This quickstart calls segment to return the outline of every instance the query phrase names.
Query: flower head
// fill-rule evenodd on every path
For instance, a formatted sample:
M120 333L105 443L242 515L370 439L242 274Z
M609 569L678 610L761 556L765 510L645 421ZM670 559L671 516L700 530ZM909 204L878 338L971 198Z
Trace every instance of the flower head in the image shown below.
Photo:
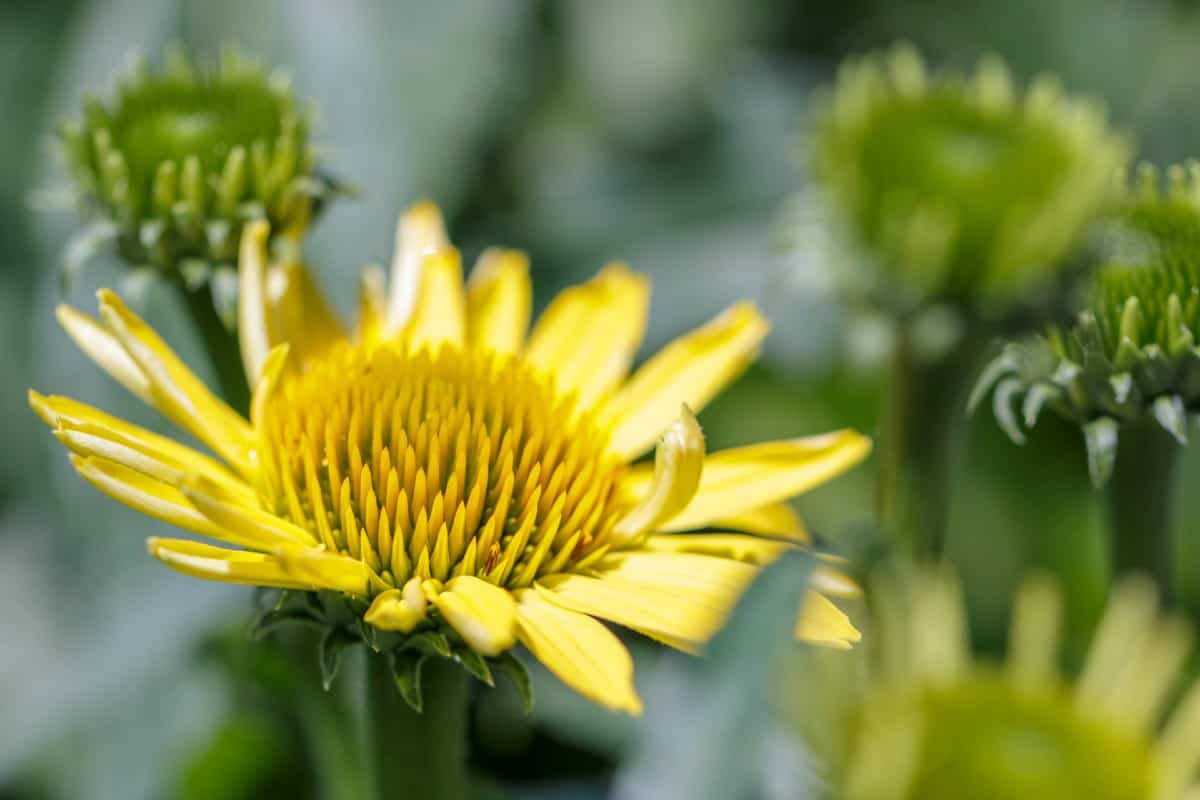
M1114 171L1124 162L1126 145L1107 129L1103 112L1091 103L1066 97L1052 78L1038 77L1024 95L1015 90L1007 68L995 58L984 58L973 76L929 75L918 53L902 44L883 56L873 55L845 64L815 126L812 147L813 165L852 240L862 248L861 259L873 263L873 273L852 276L876 303L904 312L945 299L986 311L1004 311L1027 298L1029 290L1045 283L1062 267L1065 255L1103 203Z
M531 304L526 256L506 249L485 251L464 288L458 252L448 244L438 209L422 202L400 219L390 290L375 271L365 275L357 324L344 332L297 264L268 264L266 222L247 225L240 262L239 330L242 358L254 396L248 420L220 401L113 292L100 292L101 320L61 307L58 318L77 343L119 382L210 447L215 458L66 398L32 395L33 406L68 449L81 476L119 501L220 544L173 538L151 538L149 552L172 568L197 577L297 590L343 635L360 637L393 659L397 671L419 666L410 653L454 657L480 678L518 642L570 686L613 709L638 710L629 653L598 617L688 651L701 648L761 565L806 537L785 500L838 474L866 456L870 442L852 430L709 453L691 409L699 409L753 359L769 327L753 306L741 303L669 345L629 376L648 313L649 281L617 263L553 300L527 335ZM859 635L842 612L813 590L797 622L799 637L845 648ZM816 585L831 594L855 591L852 583L827 570ZM654 462L631 463L657 442Z
M113 240L120 256L129 264L181 276L193 285L207 281L221 268L231 277L243 224L250 219L266 219L274 232L298 236L334 191L333 183L316 172L316 152L309 140L308 112L297 103L284 76L267 72L234 49L225 50L214 69L199 69L178 49L168 51L163 68L155 73L139 61L121 81L115 96L108 104L96 98L86 99L81 115L62 124L58 135L60 149L84 216L94 223L72 249L85 253L95 247L95 237Z
M1030 579L1020 590L1014 610L1007 662L997 666L971 658L959 586L947 573L919 575L910 590L886 592L887 612L879 619L877 665L854 712L841 784L846 800L945 800L968 797L980 800L1087 797L1097 800L1183 800L1197 790L1193 772L1200 755L1200 685L1193 685L1163 728L1162 721L1192 646L1191 630L1182 620L1158 618L1152 585L1135 578L1116 588L1074 686L1058 673L1060 601L1056 584L1049 578Z
M1112 212L1107 239L1109 251L1083 291L1083 307L1071 325L1051 325L1041 337L1010 344L984 373L977 386L975 402L994 389L994 408L997 419L1015 442L1025 439L1012 405L1020 399L1024 426L1033 427L1045 407L1084 427L1093 479L1098 485L1106 482L1114 460L1121 426L1146 420L1160 426L1183 445L1187 438L1187 417L1200 407L1200 247L1200 164L1168 168L1165 192L1157 169L1143 164L1136 184L1127 186Z

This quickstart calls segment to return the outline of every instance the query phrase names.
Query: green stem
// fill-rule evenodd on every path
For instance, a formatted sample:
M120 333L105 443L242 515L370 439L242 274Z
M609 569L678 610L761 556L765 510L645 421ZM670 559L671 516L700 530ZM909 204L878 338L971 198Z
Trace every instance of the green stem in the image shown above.
M1118 575L1141 571L1153 578L1165 600L1170 601L1174 596L1172 527L1174 491L1181 447L1173 437L1152 420L1122 426L1113 473L1107 488L1109 519L1112 538L1114 573Z
M368 737L376 782L376 800L417 797L459 800L467 796L467 713L468 683L466 673L454 663L440 659L428 659L422 668L423 713L414 712L403 699L396 687L386 657L367 653L367 699Z
M968 387L987 339L979 335L965 333L946 355L934 362L923 362L915 351L911 328L903 322L898 327L881 418L879 445L880 471L877 500L877 514L880 527L916 559L939 559L944 548L951 493L953 468L958 455Z
M178 282L178 288L184 300L195 329L199 335L216 376L221 396L233 408L243 414L249 413L250 393L242 364L239 344L236 333L227 328L216 311L210 289L207 285L193 290Z

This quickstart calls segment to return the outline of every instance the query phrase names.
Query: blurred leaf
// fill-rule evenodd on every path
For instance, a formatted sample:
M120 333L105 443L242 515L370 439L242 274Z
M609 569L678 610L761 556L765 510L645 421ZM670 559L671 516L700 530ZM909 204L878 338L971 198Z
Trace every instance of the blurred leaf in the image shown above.
M493 659L491 663L493 668L503 673L509 678L521 701L524 712L528 715L532 713L534 706L534 697L531 677L527 668L511 652L507 652Z
M784 654L793 646L793 628L813 562L809 556L793 551L766 567L739 603L726 627L714 639L704 660L686 661L681 657L664 664L648 696L646 730L641 746L617 776L614 796L620 800L738 800L757 792L762 764L760 757L765 735L773 719L767 688Z

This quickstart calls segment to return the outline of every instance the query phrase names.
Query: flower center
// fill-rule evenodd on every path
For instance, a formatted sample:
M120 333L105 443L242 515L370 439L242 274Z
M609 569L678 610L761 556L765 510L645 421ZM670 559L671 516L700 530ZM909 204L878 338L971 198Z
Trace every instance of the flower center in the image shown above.
M341 344L300 374L284 379L259 421L267 443L267 472L279 512L318 535L328 549L363 561L387 583L400 587L412 576L442 580L470 574L510 588L529 585L539 575L582 569L608 551L611 527L628 510L616 497L615 486L622 464L607 451L607 431L522 361L444 347L411 355L388 345L370 352L359 346Z

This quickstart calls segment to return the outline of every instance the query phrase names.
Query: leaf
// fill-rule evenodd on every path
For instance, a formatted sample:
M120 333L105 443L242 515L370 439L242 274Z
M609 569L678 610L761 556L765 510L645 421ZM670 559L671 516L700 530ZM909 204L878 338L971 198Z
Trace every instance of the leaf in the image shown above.
M454 651L454 659L470 674L490 687L494 687L495 683L487 662L483 656L471 649L465 647Z
M764 738L773 721L769 687L778 665L793 645L793 629L813 563L810 555L793 550L766 567L738 604L730 620L711 643L706 660L690 660L674 655L666 657L647 696L647 713L642 744L616 777L614 797L618 800L721 800L754 796L759 788Z
M319 647L319 661L323 687L327 692L331 687L340 668L342 654L347 646L357 643L358 639L339 628L330 628L321 639Z
M404 701L417 713L421 713L423 708L423 699L421 687L421 680L422 668L429 655L416 649L405 649L392 652L389 656L389 664L396 687Z
M534 696L531 677L526 666L509 651L490 660L491 667L507 676L521 700L523 709L526 715L530 715L534 707Z
M289 623L301 624L316 627L322 627L321 621L315 618L305 607L279 607L267 610L257 615L251 625L249 632L250 638L257 641L262 639L278 628Z
M406 649L415 649L425 654L434 655L444 658L452 658L452 649L446 636L440 632L431 630L422 632L410 637L401 648Z

